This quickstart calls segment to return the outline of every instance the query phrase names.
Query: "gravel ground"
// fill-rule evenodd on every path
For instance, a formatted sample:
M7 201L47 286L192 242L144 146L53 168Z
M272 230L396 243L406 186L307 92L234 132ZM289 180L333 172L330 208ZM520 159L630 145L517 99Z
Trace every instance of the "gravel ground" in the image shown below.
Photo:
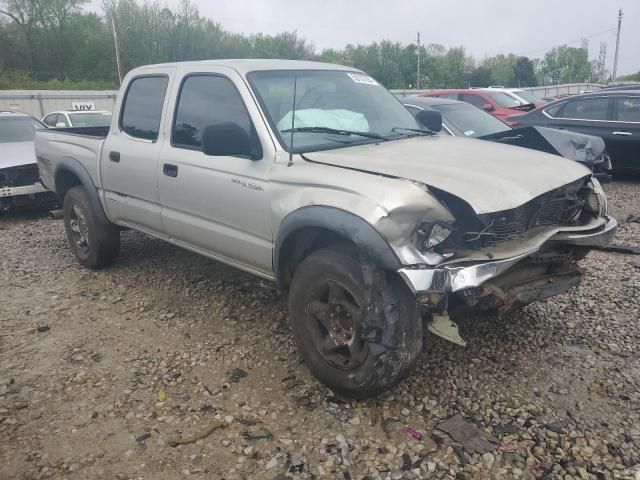
M125 232L118 265L96 273L79 267L67 247L62 223L38 214L1 217L0 293L0 479L65 478L171 479L185 477L227 479L335 478L340 480L425 478L478 479L634 479L640 463L640 326L640 269L631 265L639 256L593 252L582 262L588 273L578 290L529 307L507 318L482 317L465 319L460 328L469 345L463 349L432 336L414 374L393 391L375 400L353 402L337 398L309 374L297 353L286 325L286 302L260 280L137 233ZM618 182L607 186L611 211L621 222L617 242L639 246L640 223L624 223L629 214L640 214L640 183ZM435 426L456 414L498 440L485 454L471 454ZM178 434L192 443L170 445Z

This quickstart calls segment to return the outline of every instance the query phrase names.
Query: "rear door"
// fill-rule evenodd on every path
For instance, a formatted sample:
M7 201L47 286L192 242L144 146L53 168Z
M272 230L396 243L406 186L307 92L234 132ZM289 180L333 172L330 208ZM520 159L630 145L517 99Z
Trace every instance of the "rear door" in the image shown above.
M112 127L103 147L101 163L101 172L106 206L110 219L154 233L162 233L162 227L158 188L157 169L158 159L164 138L161 132L163 114L167 104L167 94L174 68L154 69L154 73L135 76L129 82L121 103L114 115L118 122L112 122Z
M610 126L610 136L607 142L607 146L616 170L629 170L640 171L640 96L617 96L613 98L613 121Z
M166 232L172 239L237 266L249 266L255 273L272 274L272 234L270 216L268 175L275 158L274 146L262 124L253 125L252 118L260 118L259 111L241 76L233 70L225 67L205 67L199 72L185 72L180 81L176 78L172 98L177 98L169 117L174 120L166 132L167 141L160 155L158 172L162 219ZM205 126L232 122L242 127L249 135L258 137L262 146L262 159L256 160L239 156L209 156L202 153L201 140Z

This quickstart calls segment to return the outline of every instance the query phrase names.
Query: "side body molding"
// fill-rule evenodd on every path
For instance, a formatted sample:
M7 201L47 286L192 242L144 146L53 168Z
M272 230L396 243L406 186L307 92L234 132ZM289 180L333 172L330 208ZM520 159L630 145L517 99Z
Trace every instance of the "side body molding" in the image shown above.
M100 201L98 191L91 176L81 162L71 157L62 157L56 164L54 174L54 189L59 198L63 201L65 192L70 188L64 181L64 173L69 172L77 177L87 193L92 206L101 221L105 223L109 223L104 211L103 207Z
M398 270L401 266L399 259L389 245L375 228L362 218L349 212L333 207L317 205L300 208L288 214L280 223L274 248L273 267L278 285L283 285L285 273L281 268L283 258L291 253L287 251L286 241L292 234L305 228L313 227L325 229L336 233L352 241L357 245L377 264L386 269Z

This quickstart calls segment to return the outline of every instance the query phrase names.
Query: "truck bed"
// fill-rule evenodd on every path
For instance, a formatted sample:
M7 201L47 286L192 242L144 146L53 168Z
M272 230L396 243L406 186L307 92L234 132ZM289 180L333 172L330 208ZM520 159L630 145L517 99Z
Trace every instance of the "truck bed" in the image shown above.
M49 189L55 189L54 177L57 166L61 160L67 161L71 159L80 163L91 177L95 185L100 186L99 161L104 140L109 132L110 126L96 127L49 128L36 131L34 141L37 161L42 183Z

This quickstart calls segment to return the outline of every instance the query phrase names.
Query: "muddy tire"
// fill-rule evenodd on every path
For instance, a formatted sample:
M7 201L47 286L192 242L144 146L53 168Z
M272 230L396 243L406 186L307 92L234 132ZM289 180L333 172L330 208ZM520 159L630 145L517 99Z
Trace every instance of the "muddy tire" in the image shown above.
M343 395L360 399L375 396L395 386L412 371L422 348L422 326L414 297L398 277L387 273L367 262L361 262L354 253L344 250L329 248L312 253L297 267L289 293L290 322L296 343L308 367L315 376L334 391Z
M65 194L63 205L64 221L67 238L71 249L78 261L83 265L89 268L97 269L112 265L115 261L119 252L120 240L119 229L113 224L101 222L91 204L83 186L77 186L72 188Z

